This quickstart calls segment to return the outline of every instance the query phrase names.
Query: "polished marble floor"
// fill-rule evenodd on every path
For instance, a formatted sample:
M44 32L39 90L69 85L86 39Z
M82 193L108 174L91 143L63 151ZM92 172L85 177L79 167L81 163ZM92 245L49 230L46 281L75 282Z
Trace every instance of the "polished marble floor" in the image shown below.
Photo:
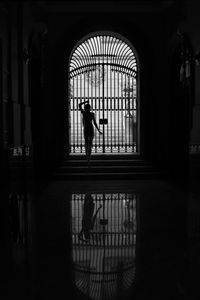
M4 299L25 299L29 300L50 299L92 299L96 300L121 299L199 299L200 236L200 196L198 183L191 185L154 180L131 181L123 180L111 181L58 181L47 183L42 186L37 186L21 200L27 199L25 208L21 208L21 215L27 209L28 229L23 230L23 221L20 226L21 238L15 238L12 243L12 251L13 263L11 269L11 275L4 285L5 289Z

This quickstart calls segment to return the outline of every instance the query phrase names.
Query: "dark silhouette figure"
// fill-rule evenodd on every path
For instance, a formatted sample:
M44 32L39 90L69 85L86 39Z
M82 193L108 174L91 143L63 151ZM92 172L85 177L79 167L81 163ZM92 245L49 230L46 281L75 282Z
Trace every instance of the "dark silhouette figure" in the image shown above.
M90 234L91 230L93 230L96 218L98 213L102 206L102 205L99 206L95 213L94 214L94 209L95 205L92 196L88 194L86 194L85 197L83 210L82 227L82 228L78 236L79 238L84 240L87 241L90 239ZM84 236L84 239L81 237Z
M83 118L84 133L85 145L85 150L88 163L88 165L90 164L90 160L92 148L92 144L94 136L94 128L93 123L100 134L102 134L96 122L95 115L92 111L91 113L91 107L88 101L85 101L79 104L79 108L82 114ZM84 103L85 105L84 109L82 109L82 106Z

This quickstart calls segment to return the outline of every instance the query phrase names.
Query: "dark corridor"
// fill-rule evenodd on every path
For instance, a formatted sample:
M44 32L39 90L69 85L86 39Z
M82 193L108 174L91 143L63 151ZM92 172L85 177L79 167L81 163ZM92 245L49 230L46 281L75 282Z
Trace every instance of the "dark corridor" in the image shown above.
M45 299L123 300L199 300L200 240L200 89L200 7L198 1L160 0L139 1L105 0L97 1L69 0L63 1L0 1L0 207L0 300L41 300ZM79 103L83 100L88 100L91 109L95 114L100 129L94 135L91 161L86 159Z

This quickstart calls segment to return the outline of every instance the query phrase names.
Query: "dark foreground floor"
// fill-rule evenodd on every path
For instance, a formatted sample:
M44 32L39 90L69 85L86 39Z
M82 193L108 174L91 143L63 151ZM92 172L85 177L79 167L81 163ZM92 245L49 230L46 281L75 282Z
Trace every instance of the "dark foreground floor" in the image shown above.
M125 181L104 181L82 182L74 181L52 182L34 190L34 195L28 195L28 200L26 204L28 225L24 234L25 240L19 238L12 242L12 251L13 263L3 281L3 294L2 300L9 299L37 300L42 299L123 299L199 299L200 257L200 201L198 184L191 186L160 181ZM93 228L88 232L88 227L92 216L97 211Z

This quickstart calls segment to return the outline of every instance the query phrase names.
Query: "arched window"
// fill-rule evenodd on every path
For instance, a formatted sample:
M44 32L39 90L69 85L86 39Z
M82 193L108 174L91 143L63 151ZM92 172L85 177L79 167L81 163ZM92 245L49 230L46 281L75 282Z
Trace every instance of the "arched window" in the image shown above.
M70 105L70 154L85 154L83 132L81 116L78 106L79 103L88 100L91 106L103 135L100 135L96 132L94 139L92 152L96 154L101 154L105 153L110 154L118 153L122 154L139 152L138 99L138 65L135 52L131 44L124 38L115 33L107 32L102 33L96 32L84 38L77 44L72 52L69 63Z

